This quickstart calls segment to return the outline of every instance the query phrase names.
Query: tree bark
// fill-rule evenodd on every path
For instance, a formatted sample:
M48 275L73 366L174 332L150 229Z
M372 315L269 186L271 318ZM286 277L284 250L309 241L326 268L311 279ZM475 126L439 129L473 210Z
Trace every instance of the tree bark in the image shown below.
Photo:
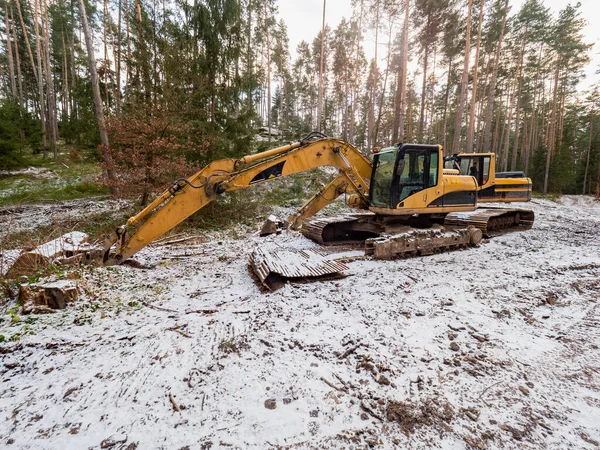
M443 117L443 130L442 137L441 141L443 142L443 147L447 154L451 153L447 147L447 110L449 101L450 87L450 81L452 69L452 60L450 59L449 61L447 79L445 98L444 102Z
M483 152L490 152L491 148L491 127L495 94L496 82L499 64L500 55L508 10L508 0L505 0L504 13L501 26L501 29L498 42L492 75L488 92L487 105L485 119L485 121Z
M392 33L393 21L390 20L390 28L388 46L388 51L383 85L378 108L378 113L375 127L374 138L374 145L378 145L378 138L380 126L383 105L389 72L390 63L391 55L391 45Z
M16 66L18 90L19 105L24 109L23 94L23 85L22 80L20 56L19 52L17 32L14 20L13 9L11 5L11 20L10 20L13 32L15 49L16 62Z
M507 121L506 128L506 134L504 138L504 149L502 153L502 171L506 171L508 164L508 155L510 144L510 133L512 125L512 117L514 105L514 99L515 95L516 87L512 86L510 100L509 104Z
M88 56L88 62L93 92L96 116L98 124L101 142L101 149L102 155L106 168L107 176L111 184L111 193L116 196L119 193L115 184L117 180L113 168L113 163L109 153L109 141L106 129L97 71L92 38L89 27L84 2L83 0L78 0L78 4L81 18L81 24L85 39Z
M52 75L52 70L50 58L49 27L48 6L46 0L44 0L43 7L43 15L45 18L45 26L42 22L42 27L44 39L45 69L47 94L46 98L48 107L48 128L50 132L50 137L54 160L57 159L58 155L57 143L58 137L58 133L56 103L56 99Z
M527 36L528 27L526 24L522 41L521 50L519 60L518 78L517 99L517 104L515 112L516 115L515 120L515 133L514 138L512 155L511 162L511 171L515 171L517 166L518 154L519 122L520 118L521 100L522 73L523 61Z
M423 75L421 97L420 113L419 122L417 133L417 140L420 144L423 139L424 118L425 108L425 99L427 80L428 61L429 51L429 46L425 44L424 50L423 71ZM431 18L429 14L427 17L427 23L425 27L428 30Z
M19 16L20 22L22 28L25 41L29 56L32 70L37 83L38 80L38 75L30 43L28 36L27 29L24 22L21 10L20 4L20 0L15 0L16 5Z
M268 126L268 141L271 141L271 76L270 48L269 18L267 10L267 1L265 0L264 6L265 18L266 45L267 67L267 98L266 111ZM320 118L317 118L317 125L320 130Z
M395 141L404 142L405 115L406 107L407 72L408 70L408 44L409 36L408 32L409 22L410 0L406 0L402 39L402 61L400 85L401 88L399 118L397 128L398 136Z
M34 0L35 7L34 8L34 23L36 38L36 53L38 69L37 71L38 75L38 87L39 93L41 130L42 134L43 154L45 160L47 157L47 135L46 112L44 93L42 62L42 44L39 32L39 22L38 18L39 12L39 4L38 0Z
M556 117L557 113L558 84L561 60L560 55L556 64L552 109L550 121L550 126L548 134L548 139L546 163L545 170L543 190L544 195L548 192L548 181L551 162L555 146Z
M481 41L481 35L485 0L481 0L480 9L478 28L477 44L476 46L475 61L473 78L472 97L470 107L469 121L468 124L466 142L466 152L469 153L473 152L473 146L475 126L475 111L477 96L478 65Z
M317 112L317 130L322 132L323 128L323 92L324 84L323 80L324 74L324 54L325 32L326 3L326 0L323 0L323 9L322 22L321 39L320 58L319 81L318 111ZM267 34L268 37L268 31Z
M460 93L458 101L454 134L453 139L452 153L458 153L462 126L462 121L465 101L467 93L468 83L469 60L470 48L470 34L471 24L472 4L473 0L469 0L468 5L468 11L466 29L465 58L464 56L463 73Z
M17 86L15 74L15 70L12 49L11 37L11 33L9 24L8 7L8 2L6 1L4 2L5 10L5 20L6 42L6 51L8 63L9 76L10 80L11 92L13 98L17 99Z
M589 130L589 139L587 155L585 170L584 174L582 194L585 195L586 191L586 185L588 174L590 160L590 156L592 144L593 128L593 126L594 112L592 108L591 114Z

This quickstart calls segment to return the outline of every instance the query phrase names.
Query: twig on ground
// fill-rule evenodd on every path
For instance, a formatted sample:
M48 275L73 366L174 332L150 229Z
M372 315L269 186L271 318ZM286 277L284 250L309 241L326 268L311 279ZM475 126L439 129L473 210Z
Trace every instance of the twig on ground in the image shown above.
M187 327L188 324L183 324L185 325L178 325L174 327L168 328L165 330L170 331L174 331L180 334L185 337L189 338L193 337L190 334L180 329Z
M322 381L332 388L338 391L343 392L347 392L347 389L345 388L341 388L336 386L332 383L323 377L320 377L321 382Z
M176 402L172 394L170 392L169 394L169 399L173 407L173 410L176 412L180 412L180 408Z
M178 311L171 309L161 307L153 305L147 302L143 301L142 300L141 304L152 309L158 310L160 311L173 312L177 313Z
M176 239L168 241L163 241L159 243L155 244L156 245L160 246L164 246L183 242L198 238L201 236L193 235L195 236L190 236L178 239Z
M347 350L340 356L339 355L339 359L343 359L345 358L356 351L362 344L363 343L360 343L352 347Z
M184 313L187 314L191 314L195 313L208 315L206 314L212 314L218 312L218 310L216 309L199 309L197 310L189 310Z
M370 415L375 418L381 421L383 421L383 419L380 415L376 413L363 402L365 401L361 401L361 409L362 409Z
M240 311L233 311L233 314L247 314L251 312L250 310L244 310Z
M154 241L154 244L156 244L172 239L178 238L182 236L185 236L185 233L179 233L177 234L160 238Z

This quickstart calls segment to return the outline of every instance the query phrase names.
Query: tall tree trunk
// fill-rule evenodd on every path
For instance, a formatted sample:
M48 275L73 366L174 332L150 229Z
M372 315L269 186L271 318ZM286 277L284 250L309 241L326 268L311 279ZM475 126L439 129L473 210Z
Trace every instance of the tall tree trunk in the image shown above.
M377 81L378 77L378 45L379 23L379 12L380 0L376 0L375 38L374 56L370 68L370 72L372 76L372 85L369 91L368 120L368 124L367 145L369 149L372 149L374 136L374 122Z
M586 191L586 184L588 176L589 165L590 161L590 156L592 144L594 112L593 108L591 112L589 131L589 139L587 155L585 170L584 174L582 194L585 195Z
M42 43L39 31L39 21L38 17L39 13L39 4L38 0L34 0L34 22L36 38L36 53L38 69L37 71L38 75L38 89L39 93L41 130L42 134L43 154L45 160L47 157L47 135L46 112L43 79L44 78L42 70Z
M108 13L107 4L107 0L104 0L103 5L103 44L104 56L103 60L104 80L105 108L108 115L110 115L109 103L108 82L108 63L107 28L107 19Z
M450 83L452 68L452 61L453 60L449 59L447 79L446 89L444 102L443 117L443 128L442 137L441 141L443 142L443 147L447 154L451 153L447 147L447 110L449 101L450 87Z
M13 53L11 39L11 33L9 23L8 5L8 1L4 1L5 11L5 22L7 58L8 62L9 76L12 96L16 99L17 97L17 86L15 74L15 70L13 58Z
M10 10L11 16L11 20L10 20L13 32L15 49L17 76L19 105L24 109L23 94L23 90L21 68L20 56L19 52L18 41L18 37L14 20L12 4Z
M410 0L406 0L405 9L405 14L403 26L402 41L402 56L400 84L401 91L400 96L399 117L397 127L397 138L393 141L404 142L405 115L406 107L406 94L407 84L408 62L408 43L409 37L408 33L410 5Z
M118 0L117 29L116 57L116 94L115 99L116 109L116 113L119 114L121 109L121 57L122 49L121 51L122 18L122 5L121 0Z
M460 93L457 108L455 127L453 139L452 153L458 153L461 134L463 114L468 85L470 45L470 34L471 24L472 4L473 0L469 0L468 5L468 11L466 29L465 54L463 68L463 73Z
M67 120L69 118L70 108L70 95L68 79L69 79L68 61L67 56L68 53L65 41L64 30L62 34L63 58L63 107L62 116L63 120Z
M118 196L118 191L116 185L117 180L113 168L113 162L109 152L109 141L106 129L99 83L92 39L88 23L84 2L83 0L78 0L78 4L80 13L81 23L85 39L88 58L88 62L93 92L96 116L98 124L101 143L101 149L102 155L106 168L108 178L111 183L111 193Z
M388 51L383 85L378 108L378 113L375 127L374 140L374 145L379 145L378 140L379 131L381 119L383 104L385 96L386 89L389 72L390 63L391 55L391 45L392 33L393 21L390 20L390 25L388 47Z
M499 64L500 55L508 10L508 0L505 0L504 13L502 20L501 28L497 47L492 76L488 90L487 106L485 118L484 141L483 148L483 152L490 152L491 146L491 127L493 112L496 82Z
M124 98L124 102L127 102L130 88L129 84L131 72L131 48L130 25L130 15L129 0L124 0L125 19L126 25L126 41L127 47L126 62L125 81Z
M481 0L479 17L477 41L476 47L474 71L473 78L472 97L470 106L470 110L466 141L466 152L469 153L473 152L473 146L475 126L475 109L477 97L477 88L478 68L481 39L481 35L485 0Z
M425 107L425 100L427 81L428 60L429 52L429 45L425 45L424 48L423 71L423 78L422 83L421 98L420 113L419 122L417 134L417 140L420 144L423 139L423 135ZM427 22L424 28L428 29L430 25L431 17L429 13L427 17Z
M548 191L548 181L551 161L554 151L556 138L555 134L556 128L557 104L558 90L558 83L560 70L561 58L560 55L556 64L553 96L552 111L550 121L550 126L548 136L547 154L544 178L543 192L545 195Z
M27 30L23 18L20 5L20 0L15 0L22 30L24 37L30 60L31 66L36 82L38 81L38 75L30 43Z
M506 134L504 138L504 149L502 153L502 171L507 171L508 162L508 158L510 143L510 133L512 126L512 118L513 112L516 87L512 85L510 101L508 108L508 114L506 128Z
M516 115L515 120L515 129L513 147L511 162L511 171L515 171L516 169L518 157L518 145L520 120L521 98L522 75L523 61L527 37L528 25L526 25L523 36L519 60L518 77L517 100L517 104L515 112Z
M57 159L58 155L57 143L58 137L58 130L56 116L56 99L52 75L52 69L50 59L49 28L48 6L45 0L44 1L42 6L41 0L40 1L40 6L43 12L42 17L45 17L45 21L42 22L42 28L44 39L45 69L47 94L46 98L48 107L48 129L50 133L51 145L54 159Z
M138 22L138 44L140 48L142 77L143 77L144 91L147 113L149 116L152 109L152 83L150 75L150 58L148 52L147 45L143 31L143 23L141 5L141 0L135 0L136 18Z
M270 47L269 18L267 10L267 1L265 0L264 6L265 18L266 45L267 67L267 99L266 110L268 126L268 141L271 141L271 77L271 70ZM320 129L320 118L318 118L318 126Z
M326 2L326 0L323 0L323 11L322 22L321 39L320 58L319 81L319 95L318 99L317 124L317 130L322 132L323 128L323 108L324 72L324 55L325 33Z

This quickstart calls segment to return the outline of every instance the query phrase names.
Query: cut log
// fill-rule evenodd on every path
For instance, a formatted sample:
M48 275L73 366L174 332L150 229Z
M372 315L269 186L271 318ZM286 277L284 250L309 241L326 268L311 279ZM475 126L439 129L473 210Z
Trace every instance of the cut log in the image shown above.
M74 280L62 280L50 283L23 285L20 286L19 299L23 304L23 314L36 313L45 313L54 312L54 310L66 308L68 304L73 302L77 299L79 292L77 284Z
M88 242L88 235L81 232L74 231L39 246L32 250L20 254L6 273L5 278L16 278L23 275L27 276L34 274L37 270L46 266L54 259L60 257L69 257L81 253L88 252L90 248Z

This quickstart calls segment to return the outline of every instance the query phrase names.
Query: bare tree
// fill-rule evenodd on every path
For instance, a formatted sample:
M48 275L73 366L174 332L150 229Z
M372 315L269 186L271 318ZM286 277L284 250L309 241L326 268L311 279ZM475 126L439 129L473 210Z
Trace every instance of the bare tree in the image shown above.
M95 107L100 136L102 157L107 168L107 176L110 182L116 182L116 177L114 173L112 161L108 152L109 146L109 141L106 129L101 96L94 52L93 44L83 0L78 0L82 28L85 39L91 80ZM111 193L115 195L119 194L114 183L111 187Z
M466 97L467 93L468 83L469 59L470 49L470 34L471 24L472 4L472 0L469 0L468 5L468 11L466 29L465 55L464 60L462 82L458 101L454 134L453 138L452 153L458 153L462 126L462 120Z
M15 70L12 50L11 35L9 23L8 10L8 2L6 1L4 2L5 10L5 23L7 56L9 73L10 83L12 96L17 99L17 87L15 75Z
M323 109L324 73L324 61L325 57L324 53L325 35L325 28L326 6L326 0L323 0L323 14L321 36L320 62L319 81L319 93L318 102L317 123L317 127L318 131L322 131L323 127Z
M475 124L475 110L477 98L477 90L478 68L479 57L481 42L481 37L483 18L485 0L481 0L479 16L478 31L476 48L474 69L472 86L472 95L466 141L466 152L470 153L473 152L473 147Z
M483 152L491 152L491 128L494 102L495 100L495 92L497 76L499 65L500 54L501 50L504 33L508 11L508 0L506 0L503 8L504 12L496 52L494 63L494 68L492 72L492 77L488 89L487 104L485 118L484 140L483 147Z
M35 7L34 8L34 23L36 38L36 49L38 81L38 87L40 100L39 101L42 137L43 149L43 157L47 159L47 143L46 110L44 92L42 64L42 44L39 29L39 22L38 18L39 12L39 1L34 0Z

